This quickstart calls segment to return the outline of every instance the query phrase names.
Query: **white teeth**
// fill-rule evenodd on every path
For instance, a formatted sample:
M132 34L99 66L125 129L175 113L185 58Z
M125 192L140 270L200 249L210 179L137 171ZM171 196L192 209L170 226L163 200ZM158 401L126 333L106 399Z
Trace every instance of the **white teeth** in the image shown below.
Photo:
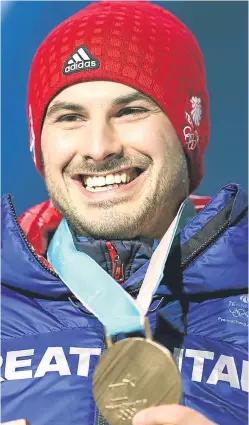
M126 181L127 177L126 173L122 173L121 176L121 180L124 184Z
M115 180L114 175L112 174L108 175L107 175L105 179L106 179L106 184L109 185L114 184Z
M106 178L103 176L97 178L97 184L98 182L97 186L105 186L106 182Z
M93 187L91 186L93 186L92 179L91 177L84 177L84 182L85 186Z
M91 192L97 192L95 191L100 192L105 191L119 187L119 185L117 184L113 184L115 185L110 185L102 187L97 187L93 188L88 186L86 186L86 190L90 191Z
M121 183L126 184L124 183L128 183L137 177L137 173L135 169L133 169L126 172L119 173L113 174L109 174L106 176L94 176L92 177L88 176L84 176L83 179L84 186L88 188L94 188L99 187L103 188L104 187L108 187L108 189L111 184L113 189L114 185L118 185Z
M94 191L105 191L106 189L106 187L96 187L95 186Z
M93 186L98 186L98 177L94 177L93 176L92 181Z

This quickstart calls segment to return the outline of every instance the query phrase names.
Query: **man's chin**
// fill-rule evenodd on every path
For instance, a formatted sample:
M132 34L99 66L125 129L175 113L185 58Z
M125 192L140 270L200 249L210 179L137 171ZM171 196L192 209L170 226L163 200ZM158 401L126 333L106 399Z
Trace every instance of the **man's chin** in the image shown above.
M128 239L133 238L137 236L134 231L134 227L130 229L130 226L120 225L120 222L113 221L101 221L101 219L97 221L85 222L80 228L76 229L74 223L72 224L78 236L89 236L95 239Z
M104 210L96 212L91 207L88 211L87 209L84 214L77 214L76 210L64 211L63 215L67 220L70 226L78 236L89 236L98 239L128 239L136 237L138 234L139 226L134 223L134 215L125 213L119 213L114 207L110 210Z

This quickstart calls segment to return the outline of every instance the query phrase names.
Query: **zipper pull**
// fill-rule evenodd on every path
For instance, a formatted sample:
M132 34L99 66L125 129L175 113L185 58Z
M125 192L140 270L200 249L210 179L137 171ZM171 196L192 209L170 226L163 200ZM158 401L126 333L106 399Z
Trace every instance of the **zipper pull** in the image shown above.
M111 260L112 268L112 275L115 280L121 285L124 283L124 265L121 260L121 259L112 243L110 242L106 242L106 246Z
M113 276L116 281L122 285L124 282L124 265L121 260L119 255L116 255L115 259L114 260L114 265Z

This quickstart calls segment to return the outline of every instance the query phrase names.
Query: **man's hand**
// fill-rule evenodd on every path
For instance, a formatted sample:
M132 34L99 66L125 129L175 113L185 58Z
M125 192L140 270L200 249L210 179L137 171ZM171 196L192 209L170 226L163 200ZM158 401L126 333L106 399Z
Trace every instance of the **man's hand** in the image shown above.
M163 406L154 407L143 410L134 416L132 424L135 425L218 425L208 419L198 412L194 410L184 406L176 405L166 405L168 406L161 405Z

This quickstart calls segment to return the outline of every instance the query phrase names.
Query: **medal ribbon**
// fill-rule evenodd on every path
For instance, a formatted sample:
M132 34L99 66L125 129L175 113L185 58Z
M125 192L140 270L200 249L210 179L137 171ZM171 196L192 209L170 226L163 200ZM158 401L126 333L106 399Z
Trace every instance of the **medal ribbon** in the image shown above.
M54 269L61 279L82 304L98 318L102 322L106 329L107 334L111 336L115 335L121 332L129 333L143 329L144 319L153 296L158 287L163 275L164 267L169 254L172 243L177 232L186 222L186 216L193 216L194 208L191 200L187 199L181 206L175 218L153 254L143 283L136 301L96 262L92 258L86 254L78 251L75 247L72 235L65 218L63 218L56 231L48 247L47 257Z

